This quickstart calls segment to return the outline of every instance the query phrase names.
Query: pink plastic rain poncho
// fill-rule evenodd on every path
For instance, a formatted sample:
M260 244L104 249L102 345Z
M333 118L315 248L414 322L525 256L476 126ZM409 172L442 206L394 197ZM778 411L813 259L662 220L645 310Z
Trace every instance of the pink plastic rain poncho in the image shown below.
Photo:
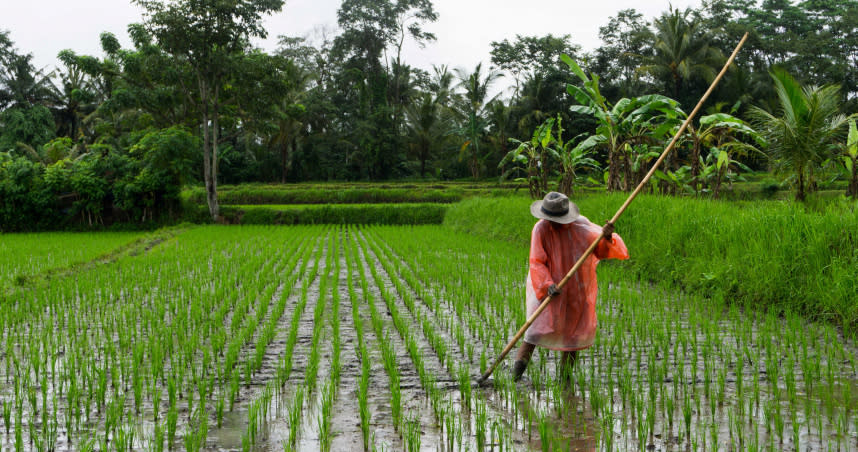
M597 294L596 268L599 260L611 258L628 259L628 251L623 241L617 234L613 234L612 242L603 239L563 288L561 293L553 298L547 307L534 322L523 337L526 342L559 351L581 350L590 347L594 341L597 325L595 306ZM534 313L547 294L549 285L559 283L591 244L601 233L602 228L582 216L569 224L560 224L542 220L538 221L533 228L529 261L530 265L526 288L527 315Z

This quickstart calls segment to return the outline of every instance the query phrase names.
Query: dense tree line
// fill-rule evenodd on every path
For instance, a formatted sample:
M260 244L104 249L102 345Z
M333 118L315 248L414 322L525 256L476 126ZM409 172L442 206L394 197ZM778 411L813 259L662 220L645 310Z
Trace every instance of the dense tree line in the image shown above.
M128 25L132 48L122 48L113 34L100 35L104 57L82 56L69 49L60 53L61 67L51 71L33 67L32 55L16 49L7 32L0 33L0 222L5 230L69 222L91 224L118 221L146 221L177 211L179 190L185 183L204 182L212 217L218 218L217 183L426 178L438 179L520 177L529 182L535 197L555 181L570 192L576 178L587 177L614 190L630 189L669 132L695 104L744 32L752 37L711 100L706 115L696 123L660 176L659 189L717 192L722 180L736 167L768 168L770 161L762 152L772 141L772 119L783 113L783 93L790 87L825 85L836 104L831 115L855 111L858 81L858 1L706 0L698 9L671 9L650 20L631 8L606 19L600 30L601 46L585 53L571 35L519 36L492 43L491 64L456 69L440 64L425 72L401 57L406 40L428 46L436 37L425 29L439 17L430 0L344 0L338 12L339 30L311 40L282 33L275 53L252 48L251 39L267 35L261 19L283 7L283 0L242 0L237 2L133 0L146 11L140 23ZM825 151L786 168L804 168L796 177L801 185L813 188L813 171L830 165L855 173L846 142L845 117L837 119ZM501 76L511 89L496 96Z

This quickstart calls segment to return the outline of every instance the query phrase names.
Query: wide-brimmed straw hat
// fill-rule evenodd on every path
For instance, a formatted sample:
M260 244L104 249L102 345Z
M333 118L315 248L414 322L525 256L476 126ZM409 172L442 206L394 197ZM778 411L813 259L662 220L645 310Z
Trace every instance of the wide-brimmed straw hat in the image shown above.
M530 207L531 214L537 218L543 219L562 224L566 224L574 222L580 215L578 207L568 199L566 195L556 192L550 192L544 196L543 200L533 202Z

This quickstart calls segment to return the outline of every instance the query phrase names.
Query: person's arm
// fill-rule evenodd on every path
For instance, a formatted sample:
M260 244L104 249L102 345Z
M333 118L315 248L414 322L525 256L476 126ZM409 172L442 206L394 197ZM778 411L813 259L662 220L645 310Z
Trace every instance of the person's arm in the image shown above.
M605 230L606 236L601 239L594 252L598 259L628 259L629 255L628 250L622 238L617 234L613 232L613 225L609 224ZM596 236L602 232L602 228L594 224L594 228L590 229L594 232L593 240L595 240Z
M543 244L543 234L545 229L543 224L537 223L534 227L531 239L531 245L529 258L531 283L538 299L544 299L548 292L549 287L554 284L553 280L547 265L548 261L548 256Z

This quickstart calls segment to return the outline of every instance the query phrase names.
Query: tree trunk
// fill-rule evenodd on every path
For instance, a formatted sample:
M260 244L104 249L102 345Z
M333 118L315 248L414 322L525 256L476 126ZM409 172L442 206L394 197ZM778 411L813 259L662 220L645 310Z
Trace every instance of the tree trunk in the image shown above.
M606 185L607 191L611 192L616 190L620 188L618 180L619 170L619 161L617 157L617 153L612 146L609 150L609 157L608 155L609 165L608 169L609 173L608 180Z
M852 197L858 199L858 159L853 159L852 172L848 193L847 194Z
M796 200L801 202L805 201L804 176L804 172L801 166L798 171L798 186L796 196Z
M212 153L210 129L207 91L205 83L200 81L202 112L202 123L203 145L204 181L206 189L207 202L212 219L216 222L219 212L216 190L216 183L212 178L212 161L211 157Z
M204 158L204 175L206 187L208 207L213 221L217 221L219 216L219 205L217 193L218 151L218 129L219 125L218 118L218 96L219 92L216 83L213 98L212 110L210 119L209 112L208 86L205 82L201 82L201 88L203 112ZM211 118L211 126L209 123Z
M426 161L428 160L429 150L429 143L421 143L420 162L420 175L421 179L425 177Z
M281 184L285 184L286 180L287 170L288 146L288 142L281 145Z
M632 182L633 178L631 160L629 152L623 152L622 155L623 172L624 172L623 190L627 192L632 190Z
M718 199L720 187L723 177L726 172L726 164L725 167L717 170L716 179L714 183L713 192L713 199Z
M698 180L700 172L700 143L699 138L696 133L692 129L693 141L693 145L691 159L691 182L694 189L695 193L699 194L700 190L700 185Z

